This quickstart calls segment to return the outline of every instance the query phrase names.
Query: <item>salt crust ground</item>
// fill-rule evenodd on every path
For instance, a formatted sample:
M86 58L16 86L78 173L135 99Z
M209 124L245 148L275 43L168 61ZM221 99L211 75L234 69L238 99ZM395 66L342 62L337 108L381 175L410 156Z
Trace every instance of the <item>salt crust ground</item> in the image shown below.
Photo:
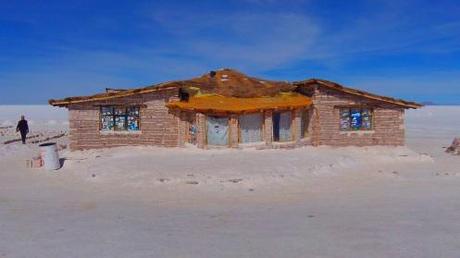
M0 146L0 257L458 257L460 233L460 157L445 154L444 149L460 131L460 107L428 107L415 111L410 111L407 116L407 147L378 147L356 148L307 147L293 150L227 150L169 149L150 147L134 147L78 152L60 152L65 159L64 167L56 172L26 169L24 160L37 152L37 146L15 144ZM19 110L34 116L33 110L40 110L41 117L32 124L33 129L46 135L66 128L64 109L46 112L46 107L0 107L0 125L13 120ZM65 144L67 139L59 139L60 143Z

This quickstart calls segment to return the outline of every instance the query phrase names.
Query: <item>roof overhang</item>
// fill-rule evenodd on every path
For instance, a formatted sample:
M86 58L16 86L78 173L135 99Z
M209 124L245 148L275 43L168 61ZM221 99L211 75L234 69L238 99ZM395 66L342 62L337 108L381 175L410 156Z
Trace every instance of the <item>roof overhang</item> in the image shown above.
M108 100L161 91L170 90L177 90L181 89L188 90L195 89L194 92L199 92L203 94L218 94L227 96L243 98L267 96L273 96L284 91L293 91L296 87L288 82L266 80L248 76L235 70L229 69L221 69L203 75L199 77L183 80L172 81L135 89L116 89L108 88L104 93L88 96L75 96L57 100L55 99L49 100L49 104L55 106L65 106L90 102L104 101Z
M296 109L310 106L312 103L311 99L301 94L292 92L293 93L282 93L275 96L269 97L242 98L230 97L214 94L208 94L192 96L188 101L171 101L166 105L168 108L205 113L244 113L259 112L265 110L275 110Z
M365 98L383 102L391 104L405 108L411 108L415 109L423 107L423 105L418 103L389 97L379 95L347 87L341 85L330 81L318 79L311 79L307 80L295 82L292 83L298 87L307 86L305 87L317 86L338 91L352 95Z
M302 87L310 89L315 86L317 86L342 92L348 94L378 101L398 106L404 108L419 108L424 106L418 103L382 96L351 88L346 87L330 81L318 79L312 79L290 83L264 80L246 76L236 71L229 69L224 69L218 71L214 77L207 75L183 81L176 81L166 82L136 89L110 89L103 93L87 96L82 96L70 97L56 100L54 99L49 100L49 104L54 106L65 107L71 105L92 102L104 101L136 95L167 91L177 90L184 87L189 89L198 88L197 92L206 93L202 95L219 95L226 96L224 102L231 106L232 101L237 103L239 98L242 106L250 106L246 101L247 99L254 100L261 99L259 104L263 107L274 105L277 103L281 106L289 105L279 97L284 92L292 92ZM271 96L273 102L270 104L261 104L269 98L261 96ZM192 109L193 107L178 103L177 108ZM220 109L211 105L210 109ZM291 101L297 98L292 96ZM241 111L234 110L236 113Z
M155 92L173 90L177 90L179 86L171 85L173 83L166 83L147 87L138 89L126 90L115 91L111 91L104 93L88 96L71 97L63 99L56 100L52 99L48 101L50 105L60 107L64 107L75 104L80 104L89 102L102 101L118 98L131 96L141 94L145 94Z

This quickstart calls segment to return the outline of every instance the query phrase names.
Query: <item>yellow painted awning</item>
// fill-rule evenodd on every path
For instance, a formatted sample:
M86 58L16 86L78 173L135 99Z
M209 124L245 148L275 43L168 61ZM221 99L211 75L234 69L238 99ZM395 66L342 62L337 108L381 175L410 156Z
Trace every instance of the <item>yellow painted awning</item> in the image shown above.
M282 93L272 97L239 98L233 97L226 97L221 95L211 94L198 95L190 97L188 101L172 101L165 105L169 108L184 110L201 112L230 113L258 112L264 110L295 109L310 106L312 102L310 98L298 93L292 92L288 93Z

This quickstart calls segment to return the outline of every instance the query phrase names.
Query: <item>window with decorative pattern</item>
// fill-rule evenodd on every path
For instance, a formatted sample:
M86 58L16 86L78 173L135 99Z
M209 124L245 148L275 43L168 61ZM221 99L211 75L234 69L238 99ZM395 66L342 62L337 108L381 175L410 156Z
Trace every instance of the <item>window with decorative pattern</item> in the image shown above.
M369 108L360 108L352 107L350 108L340 108L340 130L345 131L373 130L373 110Z
M114 106L103 106L100 111L101 113L101 120L100 127L101 131L132 131L132 132L140 130L140 108L135 106L128 107Z

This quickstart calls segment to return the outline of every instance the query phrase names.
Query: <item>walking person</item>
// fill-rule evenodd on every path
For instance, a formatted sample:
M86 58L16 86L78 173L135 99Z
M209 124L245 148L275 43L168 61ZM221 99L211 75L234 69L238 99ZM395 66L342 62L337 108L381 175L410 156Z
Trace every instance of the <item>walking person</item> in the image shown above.
M27 120L26 121L24 115L22 115L20 120L17 125L16 132L20 132L21 136L22 143L24 144L26 143L26 139L28 132L29 134L29 129L28 125Z

